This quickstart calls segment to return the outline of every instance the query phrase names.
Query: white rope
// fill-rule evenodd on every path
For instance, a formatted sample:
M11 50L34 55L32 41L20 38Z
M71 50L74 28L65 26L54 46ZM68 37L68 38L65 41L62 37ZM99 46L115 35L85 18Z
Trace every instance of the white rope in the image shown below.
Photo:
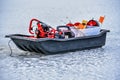
M13 57L12 54L13 54L12 49L10 45L10 42L13 40L9 40L8 45L10 49L10 56Z

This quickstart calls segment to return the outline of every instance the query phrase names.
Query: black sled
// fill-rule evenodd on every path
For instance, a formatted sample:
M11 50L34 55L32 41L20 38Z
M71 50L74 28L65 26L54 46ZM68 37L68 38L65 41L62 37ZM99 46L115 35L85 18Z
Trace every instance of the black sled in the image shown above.
M68 52L80 50L89 49L101 47L105 45L106 39L106 35L108 31L109 33L109 30L102 29L100 33L101 34L89 36L79 37L70 38L66 39L46 38L29 38L31 37L30 35L16 34L6 35L7 38L11 38L11 39L16 45L19 49L26 51L34 52L38 53L42 53L46 55L56 54Z

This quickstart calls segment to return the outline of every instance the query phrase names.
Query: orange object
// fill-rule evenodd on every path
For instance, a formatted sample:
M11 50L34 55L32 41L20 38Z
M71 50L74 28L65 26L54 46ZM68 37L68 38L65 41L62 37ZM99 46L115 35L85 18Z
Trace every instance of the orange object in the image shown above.
M99 21L101 24L103 23L105 16L100 16Z
M77 22L73 25L78 29L84 29L86 27L84 25L79 22Z

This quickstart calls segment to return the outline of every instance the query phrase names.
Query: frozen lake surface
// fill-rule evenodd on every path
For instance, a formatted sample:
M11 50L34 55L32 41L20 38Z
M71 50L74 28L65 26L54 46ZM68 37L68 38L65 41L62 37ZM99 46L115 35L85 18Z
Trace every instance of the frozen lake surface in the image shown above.
M120 80L120 35L119 37L120 27L119 17L120 13L120 1L118 0L82 0L84 1L78 0L46 0L1 0L0 5L1 5L0 10L0 80ZM20 33L25 34L29 34L28 32L28 28L30 19L35 18L37 18L42 21L54 27L58 25L67 23L70 19L72 22L79 21L81 22L84 19L89 20L93 18L97 20L98 20L101 15L106 15L105 20L101 28L108 29L111 31L107 36L106 45L101 48L96 49L79 51L75 52L71 52L64 54L52 55L46 56L35 53L29 53L25 56L26 52L20 50L11 42L10 44L13 50L13 53L14 57L10 57L9 54L10 54L10 50L8 46L8 41L10 40L3 37L7 34ZM68 16L69 20L65 18Z

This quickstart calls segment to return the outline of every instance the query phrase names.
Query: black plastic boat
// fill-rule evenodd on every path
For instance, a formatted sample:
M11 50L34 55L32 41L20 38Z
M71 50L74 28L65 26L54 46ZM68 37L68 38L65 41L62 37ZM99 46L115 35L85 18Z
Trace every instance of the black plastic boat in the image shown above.
M28 35L16 34L6 35L7 38L11 38L12 40L16 45L16 46L22 50L27 51L41 53L48 55L53 54L63 53L73 51L81 50L85 49L89 49L101 47L105 45L106 39L106 35L108 31L109 33L109 30L102 29L100 33L101 34L89 36L79 37L73 38L63 39L59 39L53 38L55 39L45 38L29 38L32 36Z

